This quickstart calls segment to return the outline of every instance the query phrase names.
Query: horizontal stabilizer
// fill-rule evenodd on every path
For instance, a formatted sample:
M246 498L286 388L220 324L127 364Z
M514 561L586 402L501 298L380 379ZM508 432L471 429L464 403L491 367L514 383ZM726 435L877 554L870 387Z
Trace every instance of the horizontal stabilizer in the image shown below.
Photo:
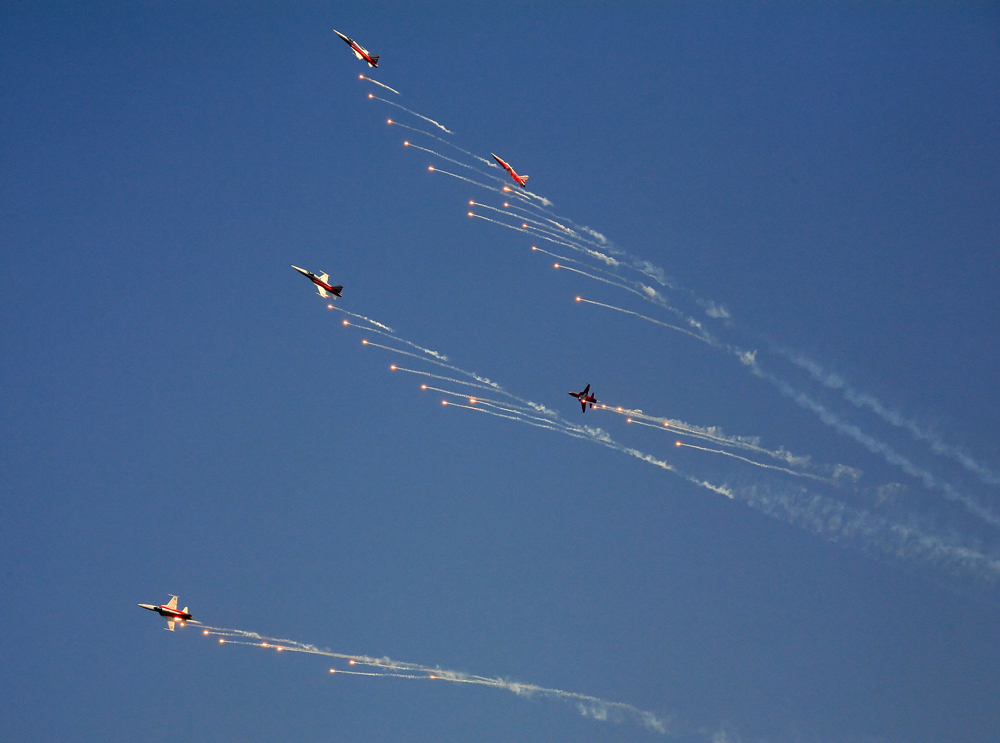
M371 59L370 66L375 67L377 67L377 64L379 59L379 55L371 55Z

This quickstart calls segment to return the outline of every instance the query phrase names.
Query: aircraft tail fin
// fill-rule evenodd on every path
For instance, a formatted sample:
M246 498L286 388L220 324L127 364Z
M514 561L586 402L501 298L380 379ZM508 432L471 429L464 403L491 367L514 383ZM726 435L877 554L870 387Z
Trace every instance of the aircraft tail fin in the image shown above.
M379 61L379 55L370 55L371 57L371 61L370 66L375 67L377 67L378 59Z
M333 287L332 286L332 290L335 295L339 297L342 295L342 291L343 287L342 285L338 285Z
M522 175L521 178L525 183L525 185L528 179L530 177L526 175Z
M185 614L189 613L189 610L187 606L186 605L183 609L183 613L185 613Z

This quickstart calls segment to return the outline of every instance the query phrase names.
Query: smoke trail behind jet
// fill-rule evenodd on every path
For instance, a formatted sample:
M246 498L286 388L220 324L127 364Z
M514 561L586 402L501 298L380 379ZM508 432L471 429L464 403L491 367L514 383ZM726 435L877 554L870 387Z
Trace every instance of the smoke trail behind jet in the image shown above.
M400 92L376 80L367 77L363 75L358 75L360 79L370 82L387 90L397 95L401 95Z
M653 732L664 734L670 732L670 722L665 718L627 703L611 701L594 696L531 684L516 682L501 678L464 673L410 662L396 661L387 657L377 658L335 652L292 640L270 637L255 632L204 625L204 636L214 635L220 638L220 644L240 645L320 656L345 661L351 666L361 666L377 670L371 672L331 669L333 675L364 675L419 680L430 680L487 687L511 692L519 696L529 697L534 696L557 700L575 705L583 715L596 720L629 721Z
M409 109L392 101L387 100L373 94L369 94L367 98L380 101L389 105L394 106L414 116L430 123L447 133L451 134L454 133L438 122Z

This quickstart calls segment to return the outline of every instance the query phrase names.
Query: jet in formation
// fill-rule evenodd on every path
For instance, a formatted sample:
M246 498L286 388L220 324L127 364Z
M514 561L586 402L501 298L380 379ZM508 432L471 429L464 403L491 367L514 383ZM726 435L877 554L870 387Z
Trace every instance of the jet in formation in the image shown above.
M349 45L358 59L366 61L370 67L377 68L378 65L379 55L372 55L365 49L352 39L334 29L334 32Z
M318 295L325 298L331 294L336 297L341 297L343 285L331 286L328 282L329 276L325 273L318 275L301 268L292 265L292 268L308 278L317 286Z
M518 175L508 163L493 153L491 153L492 156L502 168L508 172L515 182L519 184L524 189L529 176L525 175L524 176Z
M177 595L171 595L171 599L167 604L163 605L138 604L139 607L156 612L162 616L167 622L166 630L174 631L175 623L179 623L183 627L187 621L192 619L192 614L188 612L188 607L184 607L182 611L177 609L178 599Z
M583 413L586 413L588 403L592 409L597 402L598 402L594 394L589 394L590 388L590 383L580 392L569 392L568 394L578 399L581 405Z

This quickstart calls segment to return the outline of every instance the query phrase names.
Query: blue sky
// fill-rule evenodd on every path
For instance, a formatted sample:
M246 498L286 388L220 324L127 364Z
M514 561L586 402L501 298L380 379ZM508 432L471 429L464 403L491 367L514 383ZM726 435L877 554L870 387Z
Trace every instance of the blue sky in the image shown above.
M6 606L0 736L12 740L187 740L768 741L994 741L999 738L997 389L1000 19L994 6L905 3L854 4L295 4L7 4L0 13L0 495L0 566ZM624 702L666 721L666 735L625 718L595 721L570 701L438 680L329 675L338 659L219 644L192 626L171 634L135 603L166 601L171 592L205 624ZM383 322L404 338L557 413L556 431L442 405L442 396L388 365L462 376L361 342L404 345L343 324L289 264L326 272L346 289L338 307ZM385 124L388 118L438 135L479 157L501 154L553 205L533 217L597 230L613 266L537 236L466 217L470 200L502 209L504 196L426 169L431 165L484 182L499 172L429 137ZM709 432L687 442L795 471L787 474L712 452L675 447L675 437L597 409L583 416L566 393L591 383L599 399ZM531 245L571 258L657 292L663 303L563 270ZM356 60L333 27L382 56L377 71ZM578 296L692 330L701 339L573 298ZM445 124L449 134L369 96L370 92ZM406 140L482 169L478 174L402 144ZM628 267L638 259L663 270L664 282ZM625 447L677 469L681 476L621 451ZM358 78L363 73L401 92L399 97ZM522 218L472 208L515 227Z

